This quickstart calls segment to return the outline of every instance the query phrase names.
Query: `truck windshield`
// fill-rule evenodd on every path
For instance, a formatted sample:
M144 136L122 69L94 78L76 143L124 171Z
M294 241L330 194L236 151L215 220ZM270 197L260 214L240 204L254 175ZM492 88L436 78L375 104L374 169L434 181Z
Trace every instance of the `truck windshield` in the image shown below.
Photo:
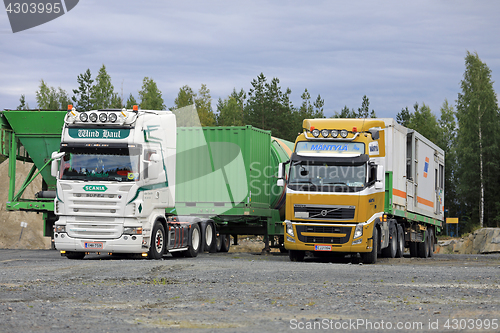
M357 192L363 190L366 185L366 164L350 166L340 165L334 165L326 163L315 163L313 164L305 162L292 162L290 169L290 174L288 187L294 190L321 192Z
M60 176L62 180L92 180L128 182L139 180L139 155L128 155L106 154L80 152L67 152L61 163Z

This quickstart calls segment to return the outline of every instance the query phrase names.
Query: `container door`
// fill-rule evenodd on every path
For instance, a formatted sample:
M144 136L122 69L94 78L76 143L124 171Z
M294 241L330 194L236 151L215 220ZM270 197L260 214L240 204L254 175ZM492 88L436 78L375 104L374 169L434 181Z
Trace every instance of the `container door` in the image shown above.
M409 180L408 182L407 180L407 186L406 190L407 196L406 200L407 206L406 204L407 211L412 211L414 210L415 194L415 184L414 182Z

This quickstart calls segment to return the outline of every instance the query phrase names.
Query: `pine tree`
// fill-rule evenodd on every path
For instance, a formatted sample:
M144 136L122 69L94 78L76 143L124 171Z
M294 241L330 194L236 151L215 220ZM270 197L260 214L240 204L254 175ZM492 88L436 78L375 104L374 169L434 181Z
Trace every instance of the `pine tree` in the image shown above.
M78 75L77 80L79 85L78 89L74 89L73 92L75 94L72 98L74 105L78 111L89 111L91 108L91 90L93 81L91 78L91 73L89 68L82 74Z
M165 110L164 100L163 100L161 91L158 89L157 85L152 78L146 77L143 80L143 84L142 88L139 92L139 96L141 100L140 104L140 108L144 110Z

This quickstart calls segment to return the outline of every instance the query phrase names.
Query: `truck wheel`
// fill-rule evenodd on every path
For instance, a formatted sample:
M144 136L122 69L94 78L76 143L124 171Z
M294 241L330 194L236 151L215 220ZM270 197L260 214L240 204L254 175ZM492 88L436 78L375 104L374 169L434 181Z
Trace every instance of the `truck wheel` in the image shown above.
M216 238L216 252L221 252L222 244L222 236L224 235L219 234Z
M85 256L85 252L66 252L66 257L69 259L73 259L80 260L84 258Z
M221 252L228 252L230 248L230 243L231 237L228 233L227 235L221 235Z
M198 224L194 224L191 229L191 235L190 244L188 249L185 253L186 258L187 257L195 257L197 256L200 249L201 243L201 236L200 229Z
M303 261L305 256L305 251L291 250L289 250L289 255L290 261L294 261L299 262Z
M434 252L434 233L432 229L429 229L429 244L428 256L431 257L433 256Z
M389 240L389 244L387 248L382 249L382 255L385 257L389 258L393 258L396 256L398 243L397 242L397 229L395 224L390 230Z
M417 257L418 255L418 244L419 243L411 241L413 242L410 242L410 248L409 246L410 253L410 257Z
M214 233L214 229L212 223L208 222L205 227L204 240L204 250L206 251L210 251L213 245L214 237L213 238Z
M377 259L378 246L379 247L380 246L380 242L377 227L374 227L373 232L372 250L370 252L362 253L361 254L362 259L364 264L372 264L376 263Z
M176 252L171 252L172 257L177 258L184 257L186 252L184 251L174 251Z
M429 233L428 229L425 233L425 238L423 242L421 242L417 243L418 251L418 257L423 258L427 258L429 255Z
M149 253L149 259L160 259L163 257L165 249L165 231L163 225L158 221L156 221L153 228L151 241Z
M405 244L403 227L401 225L397 225L398 236L397 243L398 243L396 255L397 258L402 258L404 253Z

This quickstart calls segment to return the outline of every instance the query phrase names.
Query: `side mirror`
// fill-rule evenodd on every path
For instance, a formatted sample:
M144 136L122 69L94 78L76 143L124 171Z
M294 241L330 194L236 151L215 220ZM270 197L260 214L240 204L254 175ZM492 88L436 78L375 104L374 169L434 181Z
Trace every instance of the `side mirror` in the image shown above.
M283 163L279 163L278 170L278 179L283 179L283 172L284 166L283 168Z
M51 165L51 175L56 178L57 178L58 170L58 160L52 160Z
M375 184L375 189L383 189L384 187L385 174L383 165L379 165L377 168L377 178Z
M283 187L285 183L284 184L284 179L278 179L277 182L277 186L279 187Z
M373 128L369 129L368 131L371 135L373 140L378 140L380 136L379 133L379 129Z
M56 178L57 178L58 174L58 162L65 154L65 152L53 152L51 155L52 162L51 163L51 175Z

